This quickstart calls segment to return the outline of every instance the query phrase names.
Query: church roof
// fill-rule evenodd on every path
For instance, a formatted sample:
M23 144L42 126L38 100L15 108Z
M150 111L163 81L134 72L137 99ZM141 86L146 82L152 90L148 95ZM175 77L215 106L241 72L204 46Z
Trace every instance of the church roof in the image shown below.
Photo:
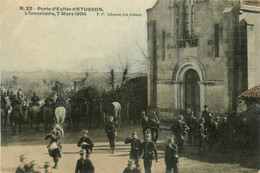
M252 98L259 99L260 97L260 84L259 84L254 87L246 91L239 95L241 96L238 97L246 99Z

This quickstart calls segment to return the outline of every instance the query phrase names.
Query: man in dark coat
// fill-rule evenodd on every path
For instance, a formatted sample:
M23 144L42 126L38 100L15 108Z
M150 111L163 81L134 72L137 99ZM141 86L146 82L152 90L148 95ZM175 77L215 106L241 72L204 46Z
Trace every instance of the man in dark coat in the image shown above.
M194 142L196 145L196 137L195 132L197 124L197 120L195 116L194 117L194 113L192 110L186 119L186 123L189 128L188 133L188 141L191 145Z
M55 107L56 108L61 106L66 108L67 105L65 104L67 104L65 98L61 95L63 94L58 94L58 96L56 100Z
M106 126L105 130L107 134L109 141L111 154L113 154L115 149L115 137L117 134L118 128L119 130L119 126L116 122L112 121L115 119L113 118L115 117L111 116L109 117L109 121Z
M134 160L131 160L131 158L128 162L128 166L124 169L123 173L141 173L140 169L136 168L136 166Z
M157 149L155 144L152 140L151 142L151 136L152 135L148 134L147 133L146 138L144 142L142 142L141 146L141 150L140 154L142 155L143 153L143 157L144 163L145 173L151 173L152 162L155 158L156 162L158 162L158 158Z
M142 111L141 116L141 121L142 127L143 137L144 141L145 139L146 134L148 134L149 125L148 121L148 117L146 116L145 111Z
M211 119L213 116L211 112L210 110L209 112L209 106L207 105L204 106L204 111L202 113L202 117L203 117L205 121L204 126L205 130L205 134L207 135L209 134L207 134L211 127Z
M127 138L126 138L124 142L125 142L125 144L131 143L130 158L130 159L134 160L137 168L141 167L140 166L139 160L140 156L141 145L141 141L139 138L138 140L137 133L136 131L133 131L131 135Z
M33 93L33 96L31 98L31 105L34 106L38 106L39 104L40 99L39 98L36 94L35 90Z
M79 147L81 147L81 149L85 149L87 154L87 157L89 160L90 156L91 152L92 154L92 148L94 147L94 143L92 141L90 137L88 137L88 130L82 130L82 136L78 142L77 145Z
M22 89L20 88L17 93L17 97L20 103L22 103L24 99L24 96L22 92Z
M171 173L171 172L173 168L174 173L178 173L178 146L174 143L174 139L175 138L171 137L169 138L168 139L168 144L165 149L165 159L164 159L166 166L166 173Z
M29 171L30 169L30 167L28 163L27 162L25 155L21 155L20 158L20 164L17 168L15 173L25 173Z
M157 118L156 112L153 111L149 117L148 124L149 122L149 126L151 130L152 140L155 144L156 143L158 139L158 135L160 126L160 122L158 116Z
M203 140L205 139L205 135L204 122L205 122L204 118L201 118L199 122L199 124L197 128L197 136L199 144L199 152L200 154L203 150Z
M183 121L184 119L182 115L179 115L178 117L178 121L176 125L176 127L171 126L173 127L171 128L173 131L176 137L176 141L179 149L179 151L183 151L184 149L184 143L185 135L189 129L186 123Z
M87 158L86 151L85 149L82 149L81 148L80 153L81 158L77 161L75 173L94 173L94 167L91 161Z
M218 142L218 138L219 122L219 117L214 117L214 120L211 124L211 128L209 136L210 145L209 146L209 150L211 150L213 145L217 143Z
M187 118L188 120L191 114L191 112L192 112L190 107L187 107L185 112L184 115L184 120L187 124Z

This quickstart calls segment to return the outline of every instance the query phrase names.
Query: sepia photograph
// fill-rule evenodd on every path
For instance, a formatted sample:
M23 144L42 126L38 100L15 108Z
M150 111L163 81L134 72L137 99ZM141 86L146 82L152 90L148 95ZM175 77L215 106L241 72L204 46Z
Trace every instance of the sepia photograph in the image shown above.
M220 173L260 173L260 0L72 0L0 0L0 47L1 67L0 88L1 104L0 173L6 173Z

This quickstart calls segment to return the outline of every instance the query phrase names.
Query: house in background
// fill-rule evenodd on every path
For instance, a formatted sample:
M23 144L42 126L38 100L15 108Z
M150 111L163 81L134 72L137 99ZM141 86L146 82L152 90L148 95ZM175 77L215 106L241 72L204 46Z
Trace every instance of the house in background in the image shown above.
M230 112L237 109L236 102L239 94L248 89L252 82L256 83L260 83L258 75L260 72L256 62L259 62L259 49L254 49L250 46L256 46L257 38L254 34L260 31L259 26L255 20L260 17L258 3L242 2L238 0L224 0L220 1L212 0L158 0L152 8L147 10L148 44L148 106L152 109L158 110L161 116L172 116L179 113L189 107L199 113L205 104L209 105L214 112L223 113ZM246 11L246 6L254 7L254 12ZM252 18L251 14L255 15Z

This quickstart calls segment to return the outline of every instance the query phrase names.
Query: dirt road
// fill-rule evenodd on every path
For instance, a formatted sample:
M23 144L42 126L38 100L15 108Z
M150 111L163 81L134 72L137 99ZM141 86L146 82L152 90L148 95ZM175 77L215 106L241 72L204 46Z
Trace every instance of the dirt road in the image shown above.
M109 151L108 143L100 143L96 143L91 158L95 167L96 173L122 173L128 162L130 146L126 145L122 142L117 142L116 144L117 148L115 154L110 154ZM19 164L19 155L23 154L27 155L28 161L36 160L42 172L44 172L42 168L45 161L52 161L51 157L48 156L46 145L37 145L29 146L27 145L22 147L18 146L2 146L1 160L2 164L1 167L2 173L14 173L16 168ZM180 157L180 172L185 173L187 172L192 173L204 173L209 172L220 173L225 172L232 173L232 172L236 173L240 172L247 173L256 173L258 170L244 168L239 166L238 164L222 163L211 163L203 162L196 160L189 159L184 157ZM59 166L57 170L53 170L54 173L70 173L75 172L75 168L76 162L79 157L78 153L79 149L75 144L64 144L62 158L60 159ZM163 158L164 155L162 149L159 152L159 162L157 163L153 162L153 173L165 173L165 166ZM140 165L143 167L143 164Z

